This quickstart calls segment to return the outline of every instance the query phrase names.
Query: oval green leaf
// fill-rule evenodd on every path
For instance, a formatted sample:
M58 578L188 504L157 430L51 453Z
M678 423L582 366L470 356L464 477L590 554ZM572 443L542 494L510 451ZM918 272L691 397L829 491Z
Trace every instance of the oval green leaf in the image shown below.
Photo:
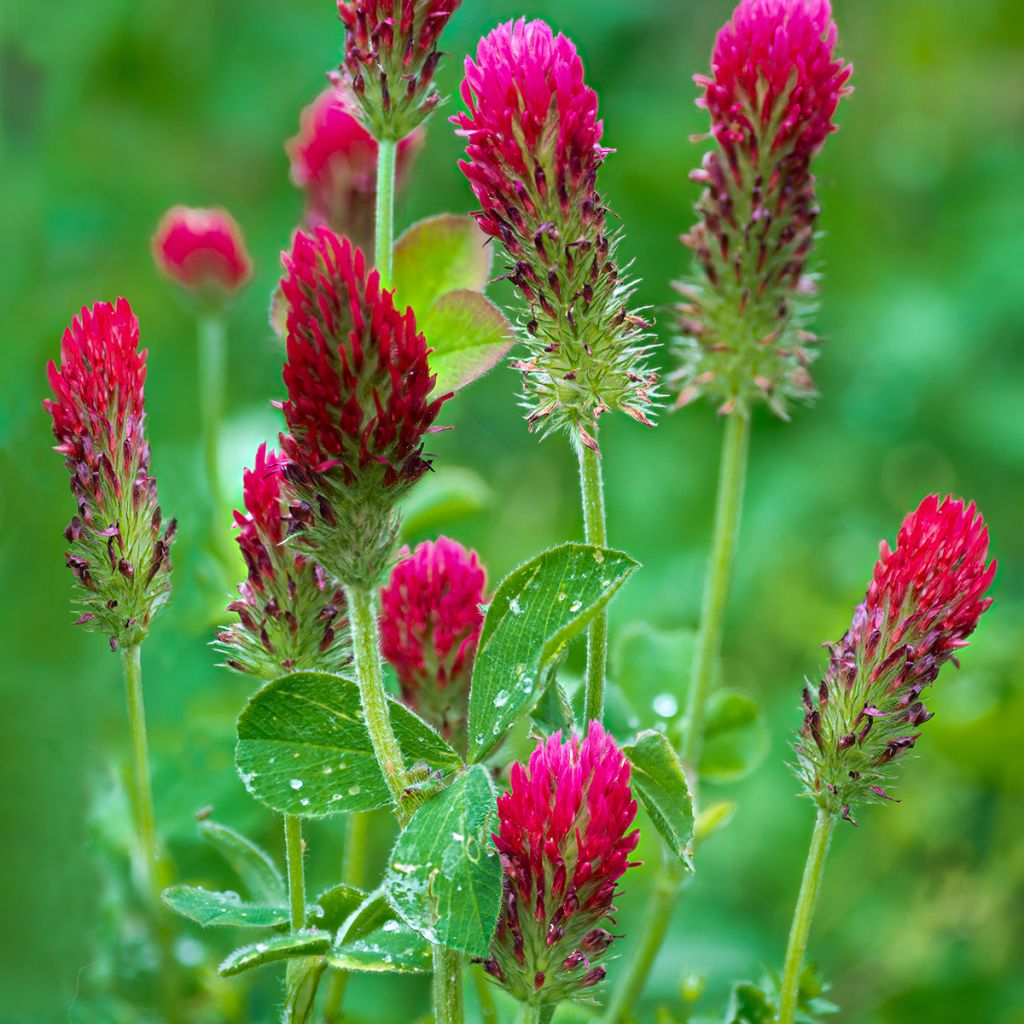
M286 924L289 919L288 905L269 905L245 903L238 893L213 891L198 886L178 885L165 889L161 895L163 903L180 915L204 927L216 926L270 928Z
M251 897L261 903L273 905L287 905L287 891L282 874L269 854L248 838L230 827L212 820L201 820L198 825L201 836L214 846L244 884Z
M325 673L296 673L268 683L251 698L238 719L235 759L240 779L255 798L276 811L302 817L318 817L371 809L391 804L391 795L377 764L363 720L357 685L348 680ZM408 765L426 764L431 771L449 773L462 763L457 753L428 725L398 701L389 700L391 724Z
M330 934L319 932L298 932L300 933L282 935L240 948L232 952L219 966L218 973L223 976L232 976L263 965L289 959L318 956L327 952L331 944Z
M700 765L701 778L720 783L736 781L747 776L757 768L767 754L770 744L769 729L759 704L752 696L730 689L719 689L711 694L708 703L704 742Z
M622 552L581 544L571 543L547 550L511 573L501 582L486 613L473 673L469 707L469 760L478 761L484 757L531 701L543 670L608 602L639 564Z
M491 824L496 812L496 797L488 770L476 764L417 810L397 840L385 873L384 886L389 901L404 921L427 940L480 957L487 955L500 907L502 872L499 858L491 840Z

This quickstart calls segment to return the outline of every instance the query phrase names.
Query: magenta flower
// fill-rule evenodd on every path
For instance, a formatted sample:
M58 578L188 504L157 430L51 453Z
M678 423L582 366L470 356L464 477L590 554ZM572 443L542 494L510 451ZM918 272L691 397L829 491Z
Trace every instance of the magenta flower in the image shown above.
M176 206L163 215L152 241L154 258L159 270L187 290L199 293L211 301L222 301L226 294L235 292L248 282L253 272L240 227L226 210L218 209L198 209Z
M381 594L382 654L397 672L404 702L451 739L464 733L471 671L484 616L480 606L485 600L486 575L476 554L443 536L435 542L424 541L410 554L406 547Z
M468 58L461 92L468 111L451 118L467 141L466 159L460 163L482 208L475 215L483 231L501 242L509 257L508 275L530 307L525 336L530 356L514 365L524 373L525 402L531 427L539 422L545 431L563 427L594 448L595 421L608 409L618 409L646 424L657 376L642 364L649 351L648 323L627 309L635 284L621 276L614 258L618 234L607 232L607 208L597 190L597 172L609 151L601 145L603 126L597 115L597 96L584 80L582 63L572 42L542 22L521 20L500 25L480 41L475 60Z
M288 142L286 149L290 158L292 180L307 193L307 223L312 227L324 225L355 242L368 256L372 255L378 145L373 137L352 114L343 90L330 85L302 112L299 134ZM396 187L400 187L423 141L423 130L418 130L400 141L397 148Z
M309 235L298 231L285 261L286 273L281 285L286 304L287 358L283 374L288 395L282 406L289 432L281 436L287 478L295 496L290 509L291 529L302 529L304 540L317 548L320 563L343 582L376 585L388 562L398 528L393 504L431 466L423 451L424 436L438 429L433 424L448 395L434 396L427 347L411 309L397 311L392 292L381 291L376 270L368 273L362 253L324 227Z
M711 76L695 76L705 94L696 102L710 112L712 136L720 148L705 155L702 168L690 176L707 187L697 207L699 220L684 240L694 253L700 284L679 286L686 300L680 308L682 366L676 377L680 384L679 405L705 393L720 403L720 412L747 411L753 402L764 399L777 414L785 416L788 401L814 394L808 369L815 340L802 323L816 285L804 272L813 242L818 209L810 162L835 126L833 118L853 69L835 56L837 33L828 0L743 0L715 40Z
M559 732L537 746L526 768L516 762L511 769L510 790L498 799L499 833L493 837L504 868L504 899L491 954L484 967L520 1000L534 1005L556 1003L602 981L606 972L601 962L614 938L600 925L615 911L612 903L620 877L633 865L628 859L639 841L638 830L628 831L638 809L630 788L630 764L600 724L593 720L583 741L572 735L564 744Z
M225 654L228 666L270 680L288 672L308 670L339 671L350 662L345 596L339 584L328 579L323 569L308 555L285 543L287 499L282 490L283 459L262 445L258 448L254 468L243 472L244 511L233 514L239 531L237 538L249 575L238 587L239 596L227 609L237 614L239 623L218 633L218 648Z
M840 811L848 818L851 806L860 799L889 799L882 785L890 772L886 766L913 747L920 734L915 729L933 716L919 699L924 689L934 682L943 664L955 658L993 600L987 594L996 571L996 561L987 562L988 530L974 504L930 495L903 522L894 551L884 541L864 603L857 607L850 629L838 644L832 645L829 666L816 694L804 689L805 715L798 747L799 773L809 793L822 805Z
M139 351L139 326L128 302L122 298L113 305L101 302L82 310L63 334L60 366L51 361L46 369L54 399L42 403L52 418L57 451L65 456L78 509L64 533L70 547L65 558L80 585L80 602L85 609L77 622L108 635L111 648L139 642L146 635L152 616L167 599L170 589L170 545L177 527L172 519L161 532L162 516L157 501L156 482L149 472L150 453L143 431L146 351Z
M339 15L347 30L343 69L358 103L363 121L376 139L396 141L405 137L423 122L440 101L440 96L433 84L434 74L441 57L438 47L438 38L462 0L342 0L338 0Z

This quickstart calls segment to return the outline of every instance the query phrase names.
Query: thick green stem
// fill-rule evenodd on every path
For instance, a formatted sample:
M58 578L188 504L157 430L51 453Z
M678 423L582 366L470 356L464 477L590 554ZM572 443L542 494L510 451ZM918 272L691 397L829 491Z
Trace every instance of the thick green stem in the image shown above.
M348 605L355 666L364 718L378 764L390 790L400 824L404 826L411 814L407 792L408 785L403 757L391 726L388 707L383 684L376 591L364 586L349 585L345 588Z
M703 745L707 703L721 646L724 620L740 525L749 443L750 420L746 415L736 412L727 417L722 453L711 550L705 583L698 640L694 658L687 714L687 726L682 752L683 759L696 773Z
M375 257L382 289L391 287L392 269L392 250L394 227L394 197L397 142L391 140L380 140L378 144L375 233Z
M536 1006L528 1004L523 1004L519 1020L519 1024L549 1024L554 1014L554 1005L544 1005Z
M329 980L322 1008L322 1024L335 1024L342 1020L342 1007L347 986L350 975L345 971L334 970L330 972Z
M132 800L137 834L140 868L143 873L147 898L151 899L154 907L158 907L163 882L156 837L148 754L147 733L141 675L141 648L139 644L130 644L121 648L121 661L126 690L132 757Z
M797 1012L801 975L816 903L821 888L827 854L836 822L836 815L823 809L819 809L792 923L783 971L778 1020L779 1024L793 1024Z
M305 892L302 829L301 819L292 815L285 815L284 820L286 855L291 926L293 931L300 931L305 925Z
M492 986L481 968L472 970L472 975L476 992L481 1024L500 1024L500 1018L495 1003L492 990Z
M607 539L604 494L600 454L577 439L577 452L579 461L581 493L586 543L604 548L607 544ZM584 722L592 720L601 721L603 717L607 650L608 617L606 609L602 609L589 626L587 640L587 657Z
M211 541L216 544L216 538L225 532L222 528L221 516L225 514L225 505L221 482L219 451L221 425L223 417L226 365L226 333L223 315L219 312L207 312L199 316L198 329L200 416L201 423L204 465L211 510ZM216 545L219 552L224 545Z
M360 812L349 815L347 822L347 832L342 871L342 882L357 888L362 887L365 875L366 855L371 817L370 812Z
M464 1017L462 975L462 955L458 952L436 944L432 947L433 959L433 975L432 986L434 1009L434 1024L463 1024Z

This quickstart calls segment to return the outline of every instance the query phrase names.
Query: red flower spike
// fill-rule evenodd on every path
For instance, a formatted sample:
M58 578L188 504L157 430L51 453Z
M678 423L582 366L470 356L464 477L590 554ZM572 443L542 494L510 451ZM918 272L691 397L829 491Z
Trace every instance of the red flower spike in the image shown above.
M613 937L598 925L615 911L612 903L619 879L632 864L629 859L639 840L639 831L628 832L638 809L630 788L630 764L599 723L592 721L583 741L574 736L563 742L559 732L537 746L527 766L512 765L510 790L498 799L499 833L493 837L504 868L504 901L486 970L520 1000L533 1004L552 1004L574 996L603 978L602 961Z
M307 199L306 222L311 227L325 225L356 243L368 258L372 258L378 143L351 113L352 105L341 88L329 86L302 112L299 134L288 142L286 149L291 161L291 174L293 182L305 191ZM419 129L400 141L397 148L396 187L400 188L423 141L424 131Z
M799 774L809 794L823 806L836 810L860 800L891 800L883 785L892 775L886 766L913 748L920 733L915 729L933 717L919 698L949 659L954 661L993 600L987 595L996 571L996 561L988 562L988 530L975 506L949 496L930 495L903 521L894 551L884 541L865 600L856 609L850 629L838 644L832 645L829 666L816 694L804 690L805 716L797 749Z
M475 215L482 231L501 242L509 258L508 275L530 307L524 337L530 356L513 364L524 375L524 404L531 429L538 424L544 432L566 427L583 443L595 433L593 424L604 411L617 408L646 425L658 378L644 363L650 349L649 323L627 309L636 284L622 277L614 258L619 235L606 229L608 209L597 191L597 172L609 151L601 145L603 126L597 115L597 95L584 81L583 65L572 42L542 22L521 20L500 25L480 41L475 59L467 58L461 91L467 110L451 119L467 142L466 157L460 164L481 207Z
M424 541L410 554L406 547L381 594L382 654L396 670L405 703L437 727L448 739L464 737L470 677L484 616L480 606L485 600L486 575L476 554L443 536L435 542Z
M700 286L679 285L685 300L679 309L681 367L677 374L681 404L706 393L724 413L748 414L751 404L761 400L785 418L789 401L814 395L809 370L815 338L804 330L803 320L816 284L804 271L812 248L818 210L810 162L835 127L833 119L853 69L835 56L837 32L828 0L743 0L715 40L711 76L694 76L704 95L696 102L711 115L711 136L720 148L705 155L701 168L690 176L707 187L697 206L698 222L683 239L693 252Z
M222 301L225 296L238 290L251 279L252 268L240 227L226 210L218 209L194 209L177 205L164 215L152 240L153 255L158 269L169 278L190 291L199 293L212 303Z
M344 590L311 558L286 542L288 499L282 488L284 460L264 444L257 451L254 469L243 471L244 512L235 511L234 518L239 531L237 538L249 575L238 587L239 597L228 608L239 616L239 624L220 630L216 644L231 668L268 680L289 672L309 670L340 672L351 660Z
M393 293L381 291L376 270L368 273L362 253L324 227L310 235L297 231L280 286L286 303L287 357L283 373L288 396L282 407L289 431L280 438L288 481L294 496L290 513L290 530L302 530L304 542L315 549L323 566L344 583L377 584L393 550L398 524L393 508L397 499L431 467L423 452L423 437L436 429L434 422L448 395L432 397L435 380L429 369L428 349L410 308L403 313L394 308Z
M100 302L76 316L62 338L60 366L51 361L46 370L54 399L42 402L52 419L57 451L64 455L78 509L64 533L69 546L65 560L80 585L79 602L84 609L76 622L108 635L111 648L142 641L154 613L166 602L170 589L170 546L177 526L172 519L163 530L155 479L149 474L149 449L143 432L146 350L139 352L139 323L125 298L112 304Z
M362 121L378 140L398 140L405 137L425 120L442 99L434 86L434 75L441 56L438 46L438 38L462 0L391 0L338 0L338 11L346 30L345 53L342 69L345 87L355 96Z

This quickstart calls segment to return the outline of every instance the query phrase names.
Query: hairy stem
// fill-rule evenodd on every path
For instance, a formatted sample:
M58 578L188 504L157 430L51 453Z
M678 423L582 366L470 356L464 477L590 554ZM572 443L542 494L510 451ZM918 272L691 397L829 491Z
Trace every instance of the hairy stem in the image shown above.
M576 445L579 462L581 493L586 543L605 548L607 540L604 493L600 454L577 439ZM607 648L608 620L606 607L589 624L587 639L587 657L584 722L595 720L599 722L603 719Z
M699 633L694 659L687 713L688 723L682 750L683 760L696 772L703 744L707 703L717 660L720 654L724 619L735 557L737 537L739 532L749 444L750 419L738 411L727 417L717 493L712 545L705 582Z
M778 1020L779 1024L793 1024L797 1012L800 982L814 910L821 887L828 850L836 822L835 814L819 808L799 893L794 913L783 970Z
M624 976L616 980L602 1018L602 1024L616 1024L628 1014L634 1013L648 977L670 926L673 912L678 899L685 874L681 865L673 854L663 847L660 869L651 887L643 926L639 934L639 940Z
M491 983L487 980L487 976L481 968L476 968L472 973L477 999L481 1024L500 1024L500 1018L494 1000Z
M519 1020L519 1024L549 1024L554 1014L554 1005L537 1005L523 1004Z
M435 944L432 948L433 958L433 974L432 989L434 1008L434 1024L462 1024L464 1016L462 980L462 955L458 952Z
M392 267L392 251L394 227L394 198L397 143L393 140L379 140L378 145L375 232L375 256L382 289L391 287Z
M293 815L284 815L286 855L290 916L292 931L299 931L305 926L305 892L302 829L301 819Z
M378 764L390 790L400 824L404 826L411 813L406 791L408 785L402 753L392 730L383 682L376 592L365 586L347 585L345 589L349 610L355 667L364 718Z

